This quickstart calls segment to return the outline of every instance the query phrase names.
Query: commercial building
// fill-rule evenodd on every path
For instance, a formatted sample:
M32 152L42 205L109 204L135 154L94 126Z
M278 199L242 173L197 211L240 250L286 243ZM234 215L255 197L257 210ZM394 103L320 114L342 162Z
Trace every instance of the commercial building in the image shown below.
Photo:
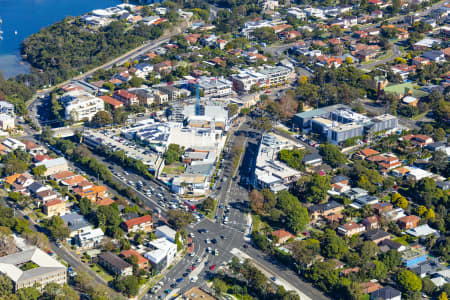
M156 232L155 233L157 237L161 238L165 238L170 241L174 243L175 241L176 231L166 225L164 225L156 228Z
M7 101L0 101L0 113L4 114L13 115L14 115L14 112L15 106L11 103Z
M245 92L249 92L252 88L254 86L260 86L260 85L265 83L266 79L264 75L260 73L250 69L245 69L247 70L241 70L239 73L232 76L232 82L234 90L239 91Z
M266 81L262 86L267 88L270 87L281 86L287 83L287 82L289 78L292 73L292 69L282 66L265 66L264 69L260 70L260 73L265 77Z
M62 157L54 159L46 160L36 164L36 166L41 166L41 165L46 167L46 171L44 172L44 176L48 176L64 171L68 171L68 164L65 158Z
M11 115L5 114L1 113L3 114L0 114L0 129L3 130L14 129L15 127L15 119Z
M205 97L221 97L230 95L232 92L232 82L221 77L209 77L201 76L197 81L200 91L202 91ZM190 90L195 94L196 84L190 84Z
M260 143L256 160L254 174L252 180L252 185L259 189L268 188L275 192L288 189L290 184L297 181L301 174L301 172L289 167L285 164L277 160L277 155L280 150L298 148L304 147L299 144L296 144L289 140L268 132L262 136Z
M398 127L398 119L394 116L386 114L371 118L352 111L350 108L344 105L338 104L296 114L293 119L294 124L300 131L311 131L326 137L328 141L334 144L340 144L348 139L363 136L381 131L390 130Z
M101 266L102 266L111 273L117 276L127 276L132 275L133 269L132 265L128 263L116 255L110 252L103 252L105 253L101 253L98 257L98 261Z
M150 242L150 246L156 249L147 253L143 256L149 260L153 267L160 271L161 270L169 266L175 257L177 253L177 245L164 238L160 238Z
M81 121L86 120L90 121L94 117L97 112L104 110L104 101L99 98L94 96L83 90L73 90L62 95L60 101L65 109L65 115L66 119L71 119L74 121Z
M279 86L285 84L288 80L292 73L292 69L282 66L265 66L259 70L250 69L242 70L237 74L233 75L232 78L233 88L238 91L249 92L255 85L259 87L265 88Z
M1 257L0 258L0 272L8 277L14 283L14 291L23 288L32 287L36 286L39 290L43 290L47 284L51 283L64 284L67 282L66 269L62 264L38 248L34 248ZM24 265L31 262L36 267L26 270L22 270Z

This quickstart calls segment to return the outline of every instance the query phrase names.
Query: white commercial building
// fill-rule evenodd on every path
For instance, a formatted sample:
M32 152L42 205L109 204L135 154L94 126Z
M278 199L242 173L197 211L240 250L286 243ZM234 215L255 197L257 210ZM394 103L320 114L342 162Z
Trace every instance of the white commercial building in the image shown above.
M157 237L164 238L172 242L175 242L176 231L166 225L164 225L156 228L156 232L155 233Z
M272 190L274 193L282 190L287 190L290 184L297 181L301 177L301 172L289 167L285 164L277 160L278 152L284 149L293 149L294 147L301 148L302 146L274 134L265 134L262 138L259 147L258 154L256 160L254 175L252 180L252 184L259 189L267 188Z
M169 266L175 257L177 253L177 245L171 242L165 238L160 238L150 242L150 246L154 248L155 250L145 253L143 256L149 260L153 267L156 267L159 271Z
M203 92L204 96L209 97L218 97L227 96L231 94L232 92L232 83L228 80L225 79L221 77L215 78L211 78L202 76L198 80L199 89Z
M258 86L266 81L266 77L262 74L258 72L251 69L247 69L245 70L241 70L239 73L232 76L233 87L235 90L240 91L249 92L253 86Z
M15 127L15 118L10 115L4 114L0 114L0 128L3 130L14 129Z
M64 105L65 109L65 113L66 119L71 119L74 121L90 120L94 117L97 112L105 110L103 100L90 94L85 91L79 90L75 90L66 93L61 97L60 102Z

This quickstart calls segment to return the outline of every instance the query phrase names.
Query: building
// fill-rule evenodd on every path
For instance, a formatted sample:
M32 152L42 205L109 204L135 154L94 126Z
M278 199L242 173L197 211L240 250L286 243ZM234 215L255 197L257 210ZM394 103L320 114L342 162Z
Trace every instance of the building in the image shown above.
M379 289L376 291L370 294L370 300L401 300L401 292L398 290L390 286L386 286L386 287Z
M422 237L432 235L439 235L437 231L429 226L428 224L424 224L408 230L405 232L408 234L415 237Z
M120 101L110 96L106 95L98 97L101 99L106 103L110 105L114 110L119 108L123 106L124 104Z
M402 252L402 263L405 267L409 268L423 262L427 260L428 253L427 252L425 248L419 245L415 245L417 246L412 246Z
M65 115L66 119L71 119L74 121L92 120L96 113L104 110L104 101L99 98L94 96L83 90L73 90L62 95L59 101L61 102L65 109Z
M352 221L338 227L337 230L338 233L345 236L350 237L356 234L359 234L365 231L366 230L364 225L356 223L357 222Z
M24 143L20 142L20 141L13 138L7 138L1 143L5 146L12 150L15 150L20 149L26 151L26 147Z
M67 273L66 267L50 256L38 248L33 248L27 250L1 257L0 258L0 272L7 276L13 283L15 291L22 288L32 287L36 286L39 290L43 290L47 284L51 283L64 284L67 282L66 272ZM33 263L34 268L23 271L21 267L28 263Z
M435 44L440 45L442 41L438 39L430 38L427 37L413 44L413 49L416 51L425 51L431 49Z
M366 230L378 229L379 227L379 218L376 216L369 216L371 217L364 218L361 223L366 227Z
M390 234L382 230L376 229L372 230L369 230L364 233L363 236L365 240L372 241L376 243L376 244L380 244L382 241L387 240L391 238Z
M217 300L217 298L213 296L209 293L198 287L194 287L184 293L181 298L183 300Z
M136 95L131 93L127 91L122 89L123 90L118 90L114 92L113 96L118 100L124 104L128 106L137 104L139 103Z
M0 101L0 113L3 114L14 115L15 106L11 103L7 101Z
M4 114L0 114L0 129L5 131L10 129L14 129L15 127L15 118L10 115Z
M344 209L344 205L335 201L331 201L322 204L318 204L308 207L308 210L311 220L314 221L322 217L325 217L331 215L336 215L340 214L343 210Z
M209 77L201 76L197 81L198 86L200 91L202 91L205 97L221 97L230 95L232 92L232 82L221 77L213 77L207 78ZM196 84L190 84L190 88L192 92L195 92Z
M188 90L176 88L176 87L170 85L166 85L158 88L161 92L168 95L168 99L171 100L177 100L186 97L190 95Z
M175 257L177 252L177 245L171 242L164 238L160 238L150 242L150 246L156 249L147 253L143 256L149 260L151 265L159 271L169 266Z
M273 231L270 235L274 238L276 238L276 244L281 245L279 244L283 244L289 240L295 238L295 236L289 232L283 229L278 229L280 230Z
M312 154L307 154L302 158L302 162L307 166L312 166L312 167L321 165L322 163L322 157L317 153L310 153Z
M91 249L96 247L100 245L102 240L104 236L104 234L101 228L97 228L93 229L90 228L90 230L87 230L76 235L75 238L76 244L83 249Z
M267 88L272 87L281 86L287 83L289 78L290 77L292 73L292 69L282 66L278 66L270 67L266 66L264 69L260 70L260 73L264 76L266 81L264 83L262 87L266 87Z
M157 227L155 233L157 237L161 238L165 238L170 241L174 243L175 241L176 231L166 225L161 226Z
M405 216L398 219L397 222L400 228L404 230L415 228L418 226L420 219L420 218L414 215L408 215L410 216Z
M127 276L132 275L133 271L133 269L132 265L128 263L116 255L110 252L103 252L105 253L101 253L98 257L98 263L111 273L117 276Z
M136 89L130 89L130 93L131 92L137 96L138 100L140 105L151 106L155 101L155 96L152 90L148 89L140 88Z
M66 214L61 217L67 227L69 228L70 234L69 236L73 238L74 237L79 234L84 232L88 232L92 230L93 229L93 225L86 220L83 216L77 213L68 213L70 214Z
M258 87L266 82L266 78L264 75L260 73L250 69L245 69L247 70L242 70L237 74L233 75L232 78L233 89L237 91L248 92L255 86Z
M153 229L153 224L152 217L149 215L145 215L140 217L128 220L122 223L121 226L126 232L139 232L137 231L151 232Z
M59 199L56 199L45 203L44 206L44 212L47 216L48 217L57 216L61 216L65 214L66 212L66 203L63 201Z
M125 259L131 256L135 256L137 259L137 264L139 269L148 270L149 268L149 261L136 251L131 249L129 250L125 250L120 253L120 256L124 258Z
M46 171L44 172L44 176L49 176L59 172L66 171L68 171L68 164L65 158L62 157L54 159L44 161L36 164L36 166L41 166L41 165L46 167Z

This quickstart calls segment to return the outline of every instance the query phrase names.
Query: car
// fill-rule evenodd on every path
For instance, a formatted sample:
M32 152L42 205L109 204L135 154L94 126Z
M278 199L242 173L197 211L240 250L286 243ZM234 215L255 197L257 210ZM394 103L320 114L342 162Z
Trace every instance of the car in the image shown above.
M208 244L211 242L209 239L205 239L205 243Z
M173 290L169 289L166 289L164 292L164 293L168 294Z
M195 269L194 266L191 266L190 269L192 271Z
M213 265L211 265L209 269L212 271L214 271L214 270L216 266L214 263Z
M276 281L276 277L274 276L273 275L270 279L275 282Z
M177 287L177 283L174 283L170 285L170 289L171 287L172 289Z
M183 281L183 278L181 277L177 279L176 282L179 283Z
M210 241L214 244L218 243L216 242L218 241L214 238Z
M212 250L212 248L211 247L207 247L206 252L211 252Z
M225 240L227 238L223 235L221 235L220 238Z
M213 255L218 256L219 254L219 252L216 248L213 253Z
M190 274L188 272L184 272L186 273L182 273L184 274L181 276L186 277Z
M270 94L271 92L272 91L268 90L267 89L266 94Z
M247 246L249 245L245 244L244 243L243 248L247 249L249 247Z
M62 248L62 244L60 242L56 242L56 244L58 248Z

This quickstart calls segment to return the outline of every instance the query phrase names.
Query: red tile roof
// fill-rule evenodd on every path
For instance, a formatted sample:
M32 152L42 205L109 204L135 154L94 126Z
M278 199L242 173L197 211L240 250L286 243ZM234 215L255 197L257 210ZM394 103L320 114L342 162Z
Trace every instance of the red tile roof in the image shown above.
M130 228L136 225L138 225L147 222L152 222L152 217L149 215L145 215L140 217L132 219L129 220L124 222L127 227Z

